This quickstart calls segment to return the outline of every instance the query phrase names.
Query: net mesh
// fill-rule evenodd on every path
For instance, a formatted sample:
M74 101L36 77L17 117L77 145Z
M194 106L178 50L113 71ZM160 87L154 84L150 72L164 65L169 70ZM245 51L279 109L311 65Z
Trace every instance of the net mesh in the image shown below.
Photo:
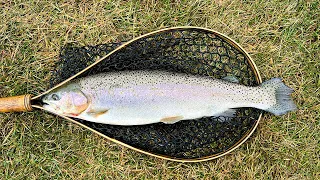
M174 30L165 31L150 35L135 41L108 57L83 73L78 77L84 77L103 72L145 69L152 70L162 70L187 73L192 74L198 74L215 78L221 78L232 75L238 78L241 84L252 86L259 85L245 55L217 34L199 29L172 29ZM235 118L230 118L225 121L221 121L223 117L207 117L196 120L182 121L169 125L161 123L135 126L123 126L109 125L90 122L74 118L77 121L103 134L132 146L154 154L163 155L175 158L190 159L211 156L224 152L232 147L240 141L253 127L257 121L260 113L260 110L249 108L239 108ZM118 43L102 44L101 45L80 47L75 44L70 44L66 46L61 50L60 59L51 80L51 87L61 82L74 75L110 52L122 43Z

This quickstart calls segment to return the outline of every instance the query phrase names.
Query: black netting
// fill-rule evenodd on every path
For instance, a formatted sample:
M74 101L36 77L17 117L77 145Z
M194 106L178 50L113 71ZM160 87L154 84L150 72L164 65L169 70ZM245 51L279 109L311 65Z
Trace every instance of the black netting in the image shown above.
M221 78L227 76L232 75L238 78L242 84L253 86L258 85L253 71L250 66L246 57L243 53L218 35L205 30L195 29L174 29L176 30L165 31L142 38L121 49L85 72L79 76L83 77L103 72L144 69L156 69L195 74L217 78ZM219 119L225 117L208 117L197 120L183 121L170 125L161 123L138 126L119 126L94 123L76 119L75 120L104 134L109 137L116 139L134 147L153 153L178 158L188 159L209 156L226 151L233 146L249 132L257 121L260 111L252 108L242 108L237 111L237 116L222 123ZM77 47L76 45L71 44L63 48L60 55L61 60L57 65L57 70L53 75L51 82L51 86L59 83L70 77L94 62L96 60L104 56L120 45L122 43L113 43L94 46Z

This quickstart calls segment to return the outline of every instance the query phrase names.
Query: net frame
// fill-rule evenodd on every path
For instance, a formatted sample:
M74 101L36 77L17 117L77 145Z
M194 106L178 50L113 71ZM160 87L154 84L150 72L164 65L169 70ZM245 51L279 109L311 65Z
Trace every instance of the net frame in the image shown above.
M249 85L256 85L261 83L261 78L259 73L254 63L248 54L236 42L232 40L228 37L222 34L212 30L204 28L194 27L176 27L174 28L169 28L156 31L143 35L125 43L124 43L113 50L109 49L109 53L103 57L94 62L90 65L85 68L83 66L77 67L79 72L71 77L63 77L61 82L57 81L52 83L52 85L59 83L58 85L39 95L33 98L34 100L38 99L45 94L49 93L53 89L57 88L73 79L90 74L89 72L98 64L109 59L109 61L117 54L125 49L142 40L145 38L153 37L162 33L170 32L175 31L186 31L205 32L213 35L222 39L226 43L230 45L230 47L235 49L243 55L244 59L248 64L252 71L255 79L256 84L246 84ZM64 118L70 121L88 129L112 141L135 150L143 153L161 158L175 161L186 162L195 162L208 160L217 158L229 153L238 147L248 139L252 134L256 128L261 118L262 114L260 113L257 118L252 124L252 125L240 139L230 147L224 149L223 151L208 155L200 156L180 156L176 156L168 155L164 153L151 152L147 150L142 148L138 148L120 140L107 136L103 133L98 128L89 125L84 121L62 116ZM37 105L32 106L36 108L43 109L42 107ZM118 45L117 43L109 44L114 47ZM63 76L56 71L56 76ZM170 41L165 43L159 43L162 44L170 44ZM90 46L93 47L103 46L102 44L97 46ZM153 41L158 39L155 38L150 40ZM196 42L192 41L191 45ZM124 55L128 52L124 51ZM201 44L200 46L200 53L201 51ZM244 80L240 82L245 83ZM157 41L155 45L157 47ZM217 63L215 65L217 68Z

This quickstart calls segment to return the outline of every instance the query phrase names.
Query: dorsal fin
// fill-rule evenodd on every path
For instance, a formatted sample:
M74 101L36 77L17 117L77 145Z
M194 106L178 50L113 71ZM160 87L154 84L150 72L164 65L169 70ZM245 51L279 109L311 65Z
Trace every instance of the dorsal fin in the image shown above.
M223 80L234 83L239 83L239 80L234 76L227 76L221 79L223 79Z

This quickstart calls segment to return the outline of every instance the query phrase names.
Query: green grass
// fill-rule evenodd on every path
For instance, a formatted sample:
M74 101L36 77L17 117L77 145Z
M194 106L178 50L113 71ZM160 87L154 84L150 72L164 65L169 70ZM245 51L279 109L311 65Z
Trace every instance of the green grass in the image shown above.
M11 2L7 1L0 2L0 96L3 97L28 93L37 94L47 89L51 71L54 67L61 47L70 42L77 42L83 45L93 45L129 39L151 31L167 27L186 25L206 27L223 33L235 40L250 54L256 63L264 80L274 77L282 77L285 82L295 90L293 97L299 108L298 111L279 117L267 114L263 118L255 134L242 146L230 154L219 159L201 163L179 163L158 159L138 153L108 141L85 129L42 111L0 114L0 179L36 179L40 178L71 179L121 179L125 178L138 179L194 179L199 178L212 179L320 179L320 152L319 148L320 114L320 67L319 14L320 4L319 0L293 1L224 1L220 0L212 1L115 1L95 1L86 3L82 1L48 2L31 0L26 2L18 1Z

